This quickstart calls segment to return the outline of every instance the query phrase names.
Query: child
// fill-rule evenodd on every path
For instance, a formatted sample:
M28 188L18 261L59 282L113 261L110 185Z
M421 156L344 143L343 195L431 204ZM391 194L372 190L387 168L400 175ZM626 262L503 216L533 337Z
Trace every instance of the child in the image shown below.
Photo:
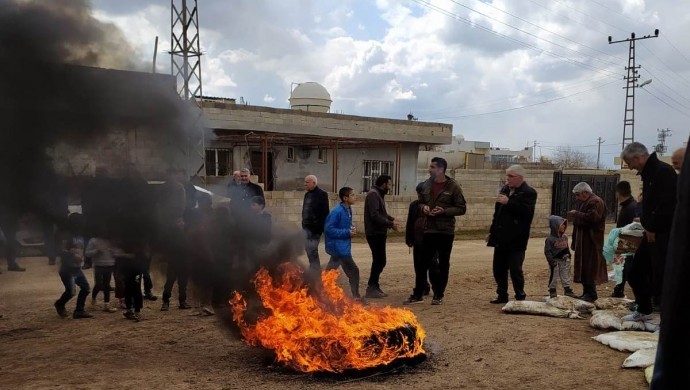
M413 263L415 274L415 286L412 293L408 299L402 303L407 305L425 302L423 296L428 296L431 290L431 285L429 281L434 279L438 272L438 252L434 254L431 264L425 264L422 254L423 246L422 248L426 218L423 214L419 213L419 200L414 200L409 206L405 232L406 244L413 252ZM423 189L424 182L420 182L416 187L417 196L420 196Z
M95 237L89 240L84 253L86 256L91 258L94 268L94 288L92 292L92 302L95 306L97 296L99 292L103 291L104 306L103 311L111 313L116 312L117 308L110 306L110 284L112 276L115 270L115 258L113 255L114 249L111 241L102 234L99 234L100 237Z
M361 300L359 289L359 280L360 276L358 268L352 257L351 250L351 238L356 235L356 229L352 222L352 211L351 207L356 201L356 195L353 189L348 187L344 187L339 190L339 198L342 202L332 210L326 218L324 231L325 235L325 244L326 252L332 256L325 270L332 270L342 266L343 270L348 277L352 295L356 299Z
M90 287L86 278L82 270L84 247L84 242L82 234L83 224L83 220L81 214L77 213L73 213L69 215L67 223L68 227L68 233L66 239L62 242L61 259L61 266L59 270L59 275L63 283L65 290L61 297L54 304L58 314L62 318L69 316L64 305L73 297L73 293L75 284L80 287L76 305L73 315L73 319L92 318L93 316L84 310L85 302L87 297L90 292Z
M545 241L545 255L550 268L549 291L549 296L553 298L557 297L556 286L559 277L564 290L564 295L571 297L576 297L570 285L570 260L571 256L568 242L568 238L565 232L567 228L567 220L559 216L553 215L549 217L550 234Z

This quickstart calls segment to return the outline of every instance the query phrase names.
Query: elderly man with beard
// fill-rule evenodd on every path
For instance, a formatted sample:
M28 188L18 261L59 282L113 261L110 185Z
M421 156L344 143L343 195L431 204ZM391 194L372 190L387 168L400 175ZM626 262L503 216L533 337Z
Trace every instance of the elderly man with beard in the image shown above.
M574 282L583 284L583 295L579 298L593 303L598 297L595 285L606 283L608 279L606 264L603 255L603 251L605 228L606 208L602 199L594 194L589 184L580 181L573 189L577 202L577 209L568 211L567 215L573 222L573 238L571 248L575 251L574 266Z
M502 187L496 200L494 216L487 241L488 246L494 247L493 266L493 272L497 287L497 297L490 302L496 304L508 302L508 273L510 273L516 300L523 300L527 297L524 288L524 277L522 267L529 238L538 193L524 181L525 169L519 165L512 165L506 171L506 185Z

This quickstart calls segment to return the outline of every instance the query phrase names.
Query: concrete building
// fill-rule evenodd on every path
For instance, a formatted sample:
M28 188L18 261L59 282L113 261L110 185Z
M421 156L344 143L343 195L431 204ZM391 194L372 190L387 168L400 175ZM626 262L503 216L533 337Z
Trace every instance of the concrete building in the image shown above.
M465 140L463 136L454 136L451 143L441 147L441 151L450 153L455 152L462 152L476 154L481 154L485 156L485 161L492 163L525 163L531 161L533 157L533 147L528 147L518 150L513 150L506 148L492 147L490 142L482 141L471 141Z
M319 179L319 185L326 191L337 192L340 187L349 186L359 192L367 192L379 175L388 174L394 179L394 194L413 194L417 181L417 164L420 145L442 145L451 142L452 125L446 124L326 113L330 107L330 96L324 88L312 83L304 83L294 89L291 99L292 109L284 109L237 104L233 101L205 100L203 104L205 126L214 132L207 140L206 161L207 181L216 192L221 191L233 170L249 167L268 191L283 191L302 190L304 176L314 173ZM316 91L316 95L310 97L307 93Z

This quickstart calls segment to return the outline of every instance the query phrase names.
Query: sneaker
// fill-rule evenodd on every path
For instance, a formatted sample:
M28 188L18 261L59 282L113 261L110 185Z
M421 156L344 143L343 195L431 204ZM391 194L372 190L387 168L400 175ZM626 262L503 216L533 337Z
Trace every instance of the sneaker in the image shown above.
M505 297L499 296L489 302L492 304L503 304L508 303L509 300L508 297Z
M87 312L82 310L78 311L75 310L73 313L73 318L76 319L92 318L94 316Z
M516 295L515 298L516 301L522 301L526 300L527 295L526 294L524 295Z
M127 309L126 303L124 298L119 298L118 302L117 307L121 309Z
M374 287L368 287L366 291L365 297L371 299L377 299L386 297L386 294Z
M178 307L181 310L191 309L193 307L185 302L181 302Z
M103 310L104 312L113 313L117 312L118 309L109 305L110 304L105 304Z
M549 297L552 298L556 298L557 296L557 292L555 288L551 288L553 289L549 289Z
M564 288L564 295L573 298L577 298L577 296L575 292L570 288L566 288L565 290Z
M56 301L54 304L54 305L59 316L64 318L68 317L68 313L63 305L61 305Z
M622 321L636 321L643 322L651 319L651 315L647 314L644 314L637 311L635 311L621 318Z
M216 315L213 309L207 306L205 306L201 311L203 315L210 316Z
M15 272L25 272L26 270L25 268L21 267L20 266L15 264L16 265L8 266L8 271Z
M134 320L136 322L140 322L142 320L141 313L139 312L134 312L132 320Z
M124 318L128 319L129 320L135 320L135 313L130 310L128 310L123 313Z
M424 298L422 297L418 297L414 295L410 295L410 297L402 303L404 304L402 305L407 305L423 303L424 302Z
M382 291L380 287L376 287L376 289L383 297L387 297L389 295L387 294L386 293Z
M155 301L159 298L158 297L154 295L150 292L146 292L144 296L144 299L151 301Z
M432 298L431 305L442 305L443 301L443 298L441 297L436 296Z
M160 311L169 311L169 303L165 302L164 302L161 307Z

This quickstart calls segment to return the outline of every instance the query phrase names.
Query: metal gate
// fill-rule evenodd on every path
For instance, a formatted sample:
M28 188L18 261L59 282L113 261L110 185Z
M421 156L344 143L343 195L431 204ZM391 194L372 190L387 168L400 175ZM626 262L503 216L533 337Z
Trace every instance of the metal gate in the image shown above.
M587 182L592 188L593 192L603 200L606 206L607 217L607 221L611 222L615 222L617 216L618 204L616 198L615 187L619 180L619 174L599 175L577 174L565 174L561 172L554 172L552 192L552 201L551 214L566 217L567 211L572 210L576 208L574 195L571 191L578 182Z
M393 161L363 160L363 192L367 192L374 186L375 182L379 176L384 175L392 176L390 175L393 170ZM399 185L396 182L395 185Z

